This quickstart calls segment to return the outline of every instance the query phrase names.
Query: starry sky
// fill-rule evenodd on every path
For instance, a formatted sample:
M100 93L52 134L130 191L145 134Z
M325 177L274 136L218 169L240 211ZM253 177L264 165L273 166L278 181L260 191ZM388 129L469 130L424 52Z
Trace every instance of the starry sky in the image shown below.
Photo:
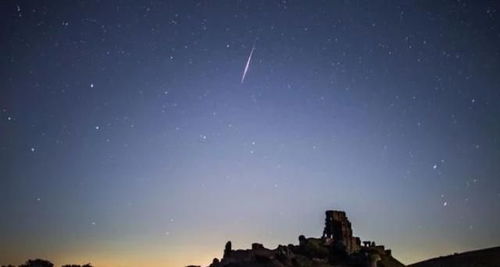
M355 235L390 247L395 257L406 263L455 252L500 245L500 53L500 4L496 1L202 1L0 1L0 194L0 264L18 264L36 256L60 264L90 262L98 266L178 266L210 263L212 258L221 257L225 242L231 239L235 248L249 248L252 242L261 242L267 247L297 242L298 235L321 236L325 209L345 210L353 225ZM252 57L243 84L241 76L253 47Z

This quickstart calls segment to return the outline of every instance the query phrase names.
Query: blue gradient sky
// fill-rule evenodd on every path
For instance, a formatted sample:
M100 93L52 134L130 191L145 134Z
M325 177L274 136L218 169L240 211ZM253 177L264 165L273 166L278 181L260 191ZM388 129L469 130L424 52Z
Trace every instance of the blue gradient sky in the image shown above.
M321 236L325 209L345 209L353 225L355 234L365 240L374 240L391 248L395 257L407 263L454 252L499 245L500 235L500 139L500 52L499 5L494 1L384 1L165 1L4 1L0 3L1 55L0 69L0 264L18 264L29 258L42 257L59 264L91 262L97 266L180 266L190 264L207 264L215 257L220 257L226 240L231 240L236 248L248 248L254 241L269 247L296 242L298 235ZM244 84L239 81L254 41L256 47Z

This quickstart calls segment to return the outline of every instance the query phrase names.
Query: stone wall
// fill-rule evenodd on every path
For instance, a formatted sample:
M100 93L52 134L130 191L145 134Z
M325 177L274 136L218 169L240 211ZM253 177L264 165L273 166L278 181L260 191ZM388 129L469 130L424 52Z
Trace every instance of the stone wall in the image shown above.
M325 227L323 233L323 238L333 239L333 244L337 247L344 250L347 254L351 254L360 250L360 239L357 237L353 237L351 224L346 215L344 211L326 210Z

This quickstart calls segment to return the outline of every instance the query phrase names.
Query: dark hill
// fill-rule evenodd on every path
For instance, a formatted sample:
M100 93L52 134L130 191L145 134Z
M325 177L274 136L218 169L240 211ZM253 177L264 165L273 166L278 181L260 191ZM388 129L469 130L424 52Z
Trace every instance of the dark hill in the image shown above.
M443 256L408 265L410 267L500 267L500 247L492 247L494 248L483 249L445 256Z

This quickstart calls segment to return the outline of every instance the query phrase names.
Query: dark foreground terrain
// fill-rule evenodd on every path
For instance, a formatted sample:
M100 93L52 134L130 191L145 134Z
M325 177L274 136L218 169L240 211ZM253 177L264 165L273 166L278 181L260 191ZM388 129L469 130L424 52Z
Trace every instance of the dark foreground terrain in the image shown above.
M480 267L500 267L500 247L494 247L492 248L484 249L455 254L431 259L409 265L407 266L414 267Z
M392 256L391 250L386 248L382 245L378 245L373 241L363 241L358 237L353 236L350 222L344 211L326 211L325 227L321 238L308 238L299 235L299 245L281 245L274 249L269 249L258 243L252 244L252 248L244 250L238 249L233 251L231 241L226 243L222 259L214 258L209 267L342 267L347 266L370 267L400 267L405 266ZM485 249L444 256L408 265L412 267L500 267L500 247ZM50 261L39 259L28 261L18 267L54 267ZM83 265L65 265L62 267L93 267L89 264ZM5 265L9 267L15 267L12 265ZM191 265L189 267L200 267Z

